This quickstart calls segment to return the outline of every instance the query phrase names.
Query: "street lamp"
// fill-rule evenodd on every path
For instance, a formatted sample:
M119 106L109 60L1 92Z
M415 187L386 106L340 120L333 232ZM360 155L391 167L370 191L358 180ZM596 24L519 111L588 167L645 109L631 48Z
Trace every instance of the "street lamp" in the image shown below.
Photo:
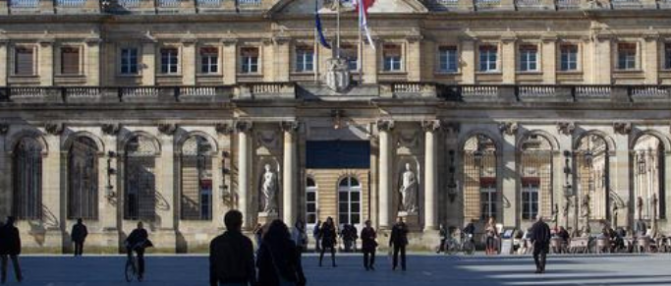
M645 151L640 151L638 155L638 159L637 161L639 174L645 174L647 165L646 167L645 155Z
M117 174L116 169L112 167L112 159L116 157L116 153L114 151L110 151L108 152L107 165L107 184L105 188L105 197L106 197L108 201L112 201L116 196L116 193L114 192L114 188L112 184L112 176Z
M478 146L478 149L473 153L473 157L475 165L479 168L482 168L483 164L483 160L484 154L482 150L481 151L480 146Z

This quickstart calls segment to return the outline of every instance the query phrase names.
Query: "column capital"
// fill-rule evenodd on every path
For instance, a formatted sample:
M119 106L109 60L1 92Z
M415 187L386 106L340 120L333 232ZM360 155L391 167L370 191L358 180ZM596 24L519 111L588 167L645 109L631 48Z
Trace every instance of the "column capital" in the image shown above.
M557 129L559 133L569 136L570 135L574 132L575 128L575 124L572 122L558 122L557 125Z
M282 131L287 132L295 132L299 130L300 126L300 122L295 120L291 120L293 121L284 121L280 122L280 127Z
M215 129L218 134L223 134L227 135L232 134L235 130L233 124L226 122L215 123Z
M426 121L422 121L421 124L422 127L425 132L433 132L438 130L441 128L441 124L440 120L424 120Z
M388 132L394 129L394 122L393 120L385 119L381 119L376 122L376 125L379 131L384 131Z
M61 135L63 132L65 128L65 124L61 122L53 122L49 123L46 123L44 128L46 132L52 135Z
M220 40L223 45L224 43L224 46L233 46L237 44L238 43L238 39L237 38L229 37L225 37Z
M629 122L614 122L613 125L613 129L616 134L624 135L628 135L631 133L632 129L632 124Z
M518 130L518 124L515 122L501 122L503 123L499 123L499 128L500 132L507 135L512 136L516 134Z
M253 125L252 121L242 120L240 120L235 122L235 130L238 132L247 132L251 130L253 126Z
M441 126L444 131L449 134L458 134L460 131L461 126L459 122L451 121L446 121L441 123Z

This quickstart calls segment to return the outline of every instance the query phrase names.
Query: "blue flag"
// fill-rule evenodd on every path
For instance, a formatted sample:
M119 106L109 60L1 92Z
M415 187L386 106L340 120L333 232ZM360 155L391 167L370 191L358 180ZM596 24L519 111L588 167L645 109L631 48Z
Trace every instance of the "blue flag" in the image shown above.
M332 49L330 45L327 41L323 33L321 21L319 13L319 6L318 4L319 0L315 0L315 23L319 39L321 45L328 49Z

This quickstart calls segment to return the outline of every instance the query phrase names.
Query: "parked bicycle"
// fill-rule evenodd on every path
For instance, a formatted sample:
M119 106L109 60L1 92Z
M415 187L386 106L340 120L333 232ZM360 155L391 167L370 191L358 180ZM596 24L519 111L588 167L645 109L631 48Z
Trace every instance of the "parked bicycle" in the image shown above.
M474 254L475 250L475 246L473 242L473 234L464 234L463 232L459 232L454 234L451 236L449 236L445 243L445 253L450 255L454 255L462 251L465 254L470 255Z

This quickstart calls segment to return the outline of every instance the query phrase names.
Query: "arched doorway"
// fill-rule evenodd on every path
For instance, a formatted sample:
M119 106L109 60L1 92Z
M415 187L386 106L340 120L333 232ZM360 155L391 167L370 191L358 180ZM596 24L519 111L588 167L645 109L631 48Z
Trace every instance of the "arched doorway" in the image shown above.
M665 188L664 184L665 180L665 171L664 146L661 140L657 136L647 134L638 138L634 146L633 159L633 170L634 198L637 202L636 207L636 219L651 220L654 215L656 219L665 218Z
M497 217L501 212L500 207L502 197L498 186L497 171L497 160L496 156L497 148L494 140L485 135L479 134L471 137L466 141L463 147L463 168L464 218L466 221L475 220L485 221L491 217Z
M582 232L591 231L590 221L604 220L609 218L609 174L610 170L609 166L610 162L609 157L610 152L608 143L603 136L596 134L587 134L579 140L574 156L574 162L576 166L576 181L577 209L578 213L575 219L576 228Z

